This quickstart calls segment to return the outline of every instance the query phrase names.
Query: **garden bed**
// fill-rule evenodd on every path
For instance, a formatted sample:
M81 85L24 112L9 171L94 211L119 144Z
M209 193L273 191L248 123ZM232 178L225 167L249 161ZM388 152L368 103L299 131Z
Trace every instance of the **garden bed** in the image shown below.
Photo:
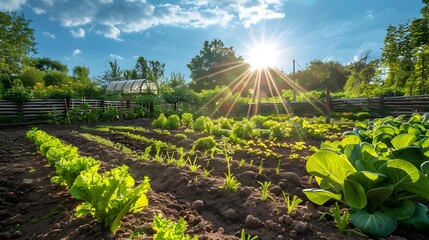
M144 154L145 150L150 144L126 135L125 132L158 140L189 151L196 140L209 135L200 132L189 133L183 129L164 132L154 130L149 119L141 119L108 123L108 125L143 127L148 131L119 130L97 131L96 124L84 129L77 125L65 126L41 125L40 129L68 144L78 147L80 155L92 157L101 161L100 171L105 171L124 164L128 166L131 173L137 183L141 183L144 176L149 176L151 189L147 194L149 201L149 206L137 213L126 215L119 230L115 235L105 229L91 216L76 218L73 209L82 202L72 198L64 187L50 182L56 171L48 165L45 159L25 136L30 127L4 129L0 131L0 239L119 239L123 238L150 239L155 232L151 227L155 215L159 214L176 221L183 217L188 223L187 234L198 235L199 239L239 239L243 228L247 234L264 239L364 239L352 233L343 234L339 233L332 217L328 215L320 221L319 218L333 206L331 202L324 206L318 206L308 200L301 190L318 186L305 170L306 159L311 155L310 146L320 147L320 141L305 141L305 149L291 150L296 142L288 139L275 141L279 143L287 142L289 146L275 145L264 148L262 144L255 144L250 152L248 148L236 149L231 154L231 172L240 183L236 191L229 191L220 188L224 183L227 164L223 155L218 153L212 155L208 152L196 151L198 168L192 173L188 163L181 168L175 165L151 160L139 160L139 155ZM101 144L83 137L82 132L106 139L131 149L131 153L125 153L119 148ZM283 193L291 197L296 196L303 199L302 203L288 215ZM424 235L397 232L389 239L424 239ZM261 201L261 184L269 181L270 197L265 201ZM260 154L268 149L273 150L277 155ZM174 136L177 134L186 134L186 139ZM208 176L203 170L210 171ZM292 158L294 153L300 156Z

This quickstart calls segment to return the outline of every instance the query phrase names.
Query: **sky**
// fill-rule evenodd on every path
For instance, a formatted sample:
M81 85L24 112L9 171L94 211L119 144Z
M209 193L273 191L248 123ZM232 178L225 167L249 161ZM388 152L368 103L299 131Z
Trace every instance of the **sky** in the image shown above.
M352 62L364 51L372 50L371 57L376 58L380 57L387 26L400 24L421 16L422 0L199 0L37 0L0 0L0 11L16 11L32 21L30 26L34 29L38 52L34 57L46 57L60 61L68 66L69 70L78 65L90 67L92 77L102 75L108 68L108 61L116 59L122 69L132 69L139 56L165 63L166 77L172 72L184 74L186 79L191 75L187 65L202 49L204 41L218 39L222 40L226 47L233 47L237 56L242 56L245 60L250 58L256 47L263 43L272 47L276 53L274 66L289 74L292 70L292 62L295 58L297 70L304 69L309 62L316 59L326 61L331 60L346 64Z

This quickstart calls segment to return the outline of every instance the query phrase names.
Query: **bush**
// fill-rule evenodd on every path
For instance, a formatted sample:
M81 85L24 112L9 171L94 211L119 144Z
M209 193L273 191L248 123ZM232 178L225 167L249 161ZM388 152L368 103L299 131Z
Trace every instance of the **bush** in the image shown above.
M255 131L255 124L252 122L246 119L244 119L240 122L238 122L234 123L232 132L238 137L244 139L249 139L258 136L259 132Z
M25 102L29 101L32 97L32 95L31 90L23 86L22 82L19 80L15 80L12 87L5 92L3 96L3 99L12 101L16 103L21 105Z
M170 115L164 122L162 127L165 129L179 129L181 125L179 116L175 115Z
M193 120L193 115L190 113L183 113L182 116L182 121L181 119L182 126L187 126L185 127L190 128L192 125L194 121Z
M152 122L152 126L155 128L162 128L165 123L167 120L167 119L163 113L161 113L157 119L156 119Z

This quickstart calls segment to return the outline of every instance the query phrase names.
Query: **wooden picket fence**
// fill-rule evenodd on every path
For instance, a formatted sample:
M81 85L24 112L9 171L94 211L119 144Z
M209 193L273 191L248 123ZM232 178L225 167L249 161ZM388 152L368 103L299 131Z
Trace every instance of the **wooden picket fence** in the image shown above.
M394 116L403 115L409 116L414 113L424 113L429 112L429 95L421 95L419 96L382 97L372 98L334 99L328 101L328 106L326 101L298 102L271 103L253 104L244 104L237 106L238 110L231 111L237 114L249 113L254 114L295 113L309 116L314 115L324 115L328 108L330 112L346 112L379 111L385 114ZM65 117L67 111L74 107L80 106L84 103L88 103L93 108L99 108L104 109L109 106L120 107L120 101L105 101L90 99L48 99L44 100L40 99L33 99L21 105L8 101L0 100L0 123L25 122L46 122L53 113L61 117ZM123 107L129 107L137 105L137 103L131 102L126 102ZM161 109L173 109L167 104L161 104ZM188 106L187 108L182 110L188 110ZM218 114L222 115L222 111Z

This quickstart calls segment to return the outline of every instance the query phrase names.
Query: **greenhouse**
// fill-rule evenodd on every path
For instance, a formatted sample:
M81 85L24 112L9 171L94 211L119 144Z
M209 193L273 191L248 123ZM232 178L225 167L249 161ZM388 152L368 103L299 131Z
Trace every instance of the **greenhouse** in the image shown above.
M158 87L154 80L148 79L138 79L136 80L127 80L115 81L111 82L107 85L106 92L106 93L115 94L119 93L120 94L136 94L149 93L158 94Z

